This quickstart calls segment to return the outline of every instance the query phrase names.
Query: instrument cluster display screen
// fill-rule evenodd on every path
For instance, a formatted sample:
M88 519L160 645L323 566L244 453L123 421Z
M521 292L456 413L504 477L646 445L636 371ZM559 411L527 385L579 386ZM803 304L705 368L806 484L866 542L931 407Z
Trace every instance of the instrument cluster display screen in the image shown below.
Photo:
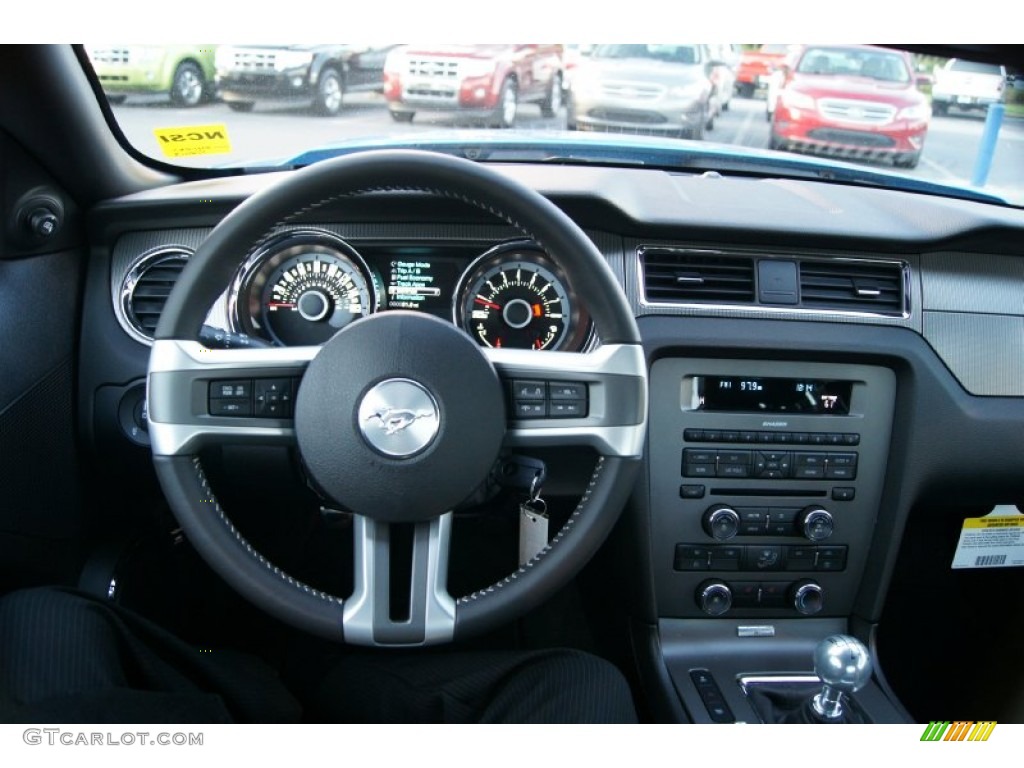
M706 411L768 413L794 413L828 415L848 415L853 382L837 380L776 378L737 376L693 376L694 409Z
M388 258L379 260L386 292L386 308L391 309L407 309L421 311L450 320L452 316L452 300L454 286L464 265L457 259L433 256L392 255Z

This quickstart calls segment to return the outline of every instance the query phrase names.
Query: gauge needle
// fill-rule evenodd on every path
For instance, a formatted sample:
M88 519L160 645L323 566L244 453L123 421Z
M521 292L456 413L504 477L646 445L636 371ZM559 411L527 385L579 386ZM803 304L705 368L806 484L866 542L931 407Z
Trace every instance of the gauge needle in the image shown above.
M478 296L473 300L477 303L490 309L497 310L501 309L500 305L490 301L484 299Z
M297 305L293 302L280 302L272 301L268 303L268 307L273 308L293 308Z

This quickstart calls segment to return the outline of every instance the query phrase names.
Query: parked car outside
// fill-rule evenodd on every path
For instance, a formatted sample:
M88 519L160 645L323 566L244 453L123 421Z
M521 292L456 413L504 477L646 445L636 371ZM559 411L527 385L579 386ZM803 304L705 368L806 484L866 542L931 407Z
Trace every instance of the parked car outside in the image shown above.
M713 65L707 45L643 44L605 44L596 46L591 55L576 68L567 105L567 125L570 130L605 131L700 139L712 128L716 110L712 100L714 87L709 77Z
M991 104L1003 101L1007 82L1007 73L1005 67L995 64L975 62L955 58L949 60L943 67L935 70L935 79L932 85L932 110L938 114L946 114L951 107L963 110L985 112Z
M563 46L556 44L413 45L392 50L384 66L384 91L392 118L398 122L411 122L418 112L452 112L467 118L483 120L490 127L507 128L513 127L520 103L538 103L544 116L553 116L561 110L563 102Z
M138 45L86 46L86 50L108 100L114 103L122 103L129 94L167 94L175 105L193 107L209 99L213 93L215 45L203 45Z
M786 55L778 62L774 66L768 78L765 93L766 108L765 113L767 122L771 123L780 94L788 74L795 68L803 49L804 45L789 45Z
M809 46L804 49L792 71L788 71L773 115L770 142L772 148L873 160L890 159L896 167L915 168L919 162L932 113L926 97L917 90L910 54L872 46Z
M394 46L364 46L348 44L331 45L266 45L220 46L216 56L216 78L222 100L234 111L245 112L251 110L256 102L283 104L308 103L319 115L332 116L342 112L345 92L380 91L383 86L383 69L386 56Z
M589 56L594 47L594 43L575 43L563 45L563 70L562 74L563 80L563 92L567 94L571 86L571 81L572 75L581 60Z
M748 98L753 98L757 91L767 89L771 79L771 75L778 65L782 63L792 46L784 44L763 44L756 50L747 50L742 53L738 67L736 81L736 88L739 95Z
M727 111L736 89L736 72L741 56L740 46L735 44L711 44L707 46L713 63L710 73L710 78L714 87L714 99L716 103L716 114Z

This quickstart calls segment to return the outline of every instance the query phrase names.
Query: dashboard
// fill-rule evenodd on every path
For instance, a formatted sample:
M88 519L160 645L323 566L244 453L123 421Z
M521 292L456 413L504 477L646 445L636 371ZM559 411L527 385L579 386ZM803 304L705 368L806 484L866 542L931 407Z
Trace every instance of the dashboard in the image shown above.
M548 196L583 227L617 276L638 320L650 373L650 421L643 476L628 513L627 561L648 577L623 585L631 609L647 624L689 716L704 722L698 693L683 683L696 662L740 631L777 631L808 639L854 618L879 620L910 515L936 499L975 510L1021 497L1019 456L1024 454L1024 254L1022 213L969 202L820 183L679 175L656 171L509 166L501 170ZM307 215L241 253L206 321L228 346L237 336L276 346L316 344L365 314L403 309L429 313L458 325L479 345L566 351L590 350L601 344L586 304L551 254L513 228L448 201L395 193ZM83 342L94 352L81 371L84 427L99 451L124 452L126 443L144 444L145 336L154 326L144 302L124 300L139 289L139 267L156 254L178 258L178 269L232 207L273 180L266 176L203 182L201 192L214 206L198 206L189 184L133 195L101 206L93 214L94 260L87 288ZM769 662L740 648L711 671L720 677L792 663L786 655Z

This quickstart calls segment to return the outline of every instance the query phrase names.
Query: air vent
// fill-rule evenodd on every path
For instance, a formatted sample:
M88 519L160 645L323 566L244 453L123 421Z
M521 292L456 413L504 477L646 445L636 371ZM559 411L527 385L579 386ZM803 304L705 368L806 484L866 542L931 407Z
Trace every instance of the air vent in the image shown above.
M137 260L122 281L121 296L122 324L140 341L151 342L168 296L191 255L191 251L179 248L166 248L146 254Z
M713 254L695 251L663 249L644 249L640 256L646 302L654 303L681 303L748 304L753 302L755 297L754 263L752 258Z
M875 263L867 261L838 261L834 262L804 261L800 263L801 307L813 309L824 309L901 316L904 312L904 274L902 265L892 263Z

